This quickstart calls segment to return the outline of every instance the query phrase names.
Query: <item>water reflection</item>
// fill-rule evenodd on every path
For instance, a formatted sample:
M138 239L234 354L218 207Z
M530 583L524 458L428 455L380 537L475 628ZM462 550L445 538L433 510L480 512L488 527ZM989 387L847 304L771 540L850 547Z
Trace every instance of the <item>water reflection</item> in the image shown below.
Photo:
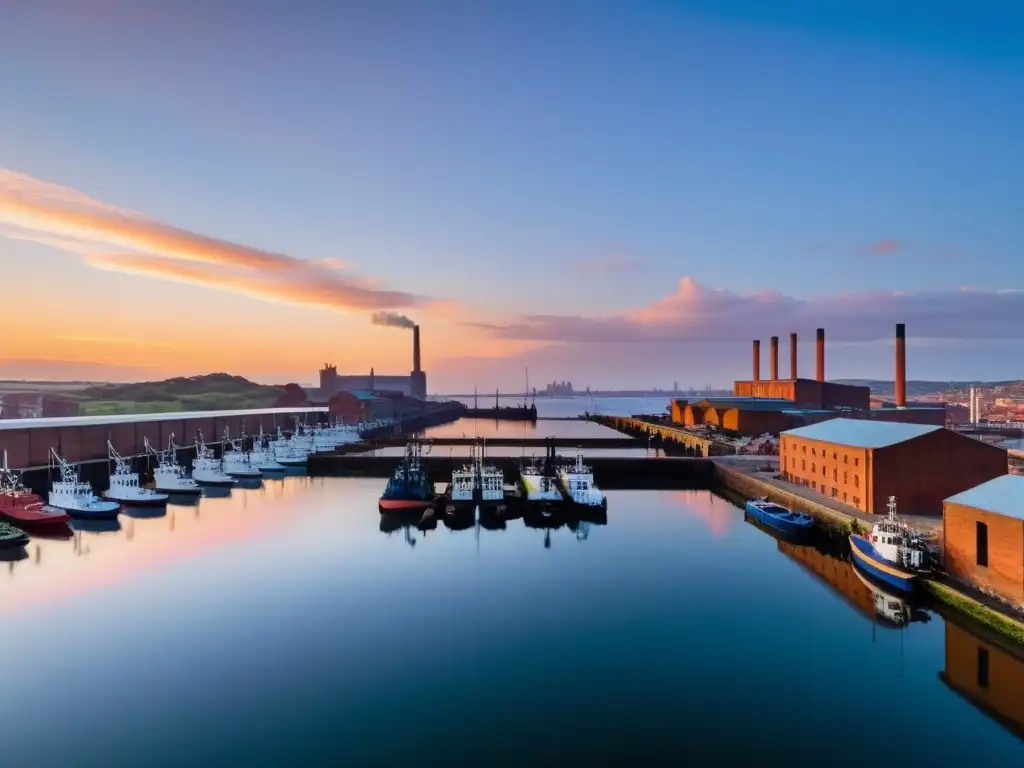
M1011 647L996 637L983 638L973 634L947 616L945 623L945 666L938 676L948 687L1019 738L1024 740L1024 651L1019 647Z

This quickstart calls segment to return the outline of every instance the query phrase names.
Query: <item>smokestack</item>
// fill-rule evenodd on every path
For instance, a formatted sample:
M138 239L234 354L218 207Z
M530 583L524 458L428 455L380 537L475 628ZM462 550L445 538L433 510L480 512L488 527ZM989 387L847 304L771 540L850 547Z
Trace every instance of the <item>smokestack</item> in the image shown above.
M906 368L905 345L905 324L899 322L896 326L895 376L894 381L895 405L898 407L906 407Z
M779 361L778 354L778 347L779 337L773 335L770 339L770 376L771 380L776 381L778 380L778 365Z
M816 378L818 382L825 382L825 328L818 328L816 331Z
M756 381L760 380L760 340L753 340L753 371L752 380Z
M790 333L790 379L795 381L798 377L798 370L797 333Z
M413 325L413 372L421 372L420 329L418 323L417 325Z

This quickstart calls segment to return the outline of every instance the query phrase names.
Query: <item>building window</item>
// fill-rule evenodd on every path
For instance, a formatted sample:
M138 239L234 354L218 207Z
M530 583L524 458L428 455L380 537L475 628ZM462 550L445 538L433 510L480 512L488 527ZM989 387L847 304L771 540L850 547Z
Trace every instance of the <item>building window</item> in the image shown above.
M837 481L838 479L838 471L837 469L833 469L832 476L833 481Z
M838 459L837 454L836 452L833 452L832 457L833 461L835 461Z
M812 490L817 490L817 486L816 481L811 481L811 486Z
M847 493L845 492L844 491L842 495L843 497L843 502L846 503L847 503Z
M859 458L857 457L855 457L854 462L854 467L859 466Z
M848 462L849 456L844 454L843 460L844 464L847 464Z
M848 483L848 473L844 472L843 477L843 483L844 485Z
M822 470L822 476L825 477L827 476L827 470L825 466L826 465L823 465Z
M805 455L807 451L807 446L805 445L803 445L802 447L802 451Z
M816 474L816 464L814 463L812 463L811 470L812 474Z
M816 457L816 449L812 449L812 457Z
M853 477L853 484L855 488L859 488L859 476L855 474Z
M987 524L980 522L976 522L976 555L977 565L981 567L988 567L988 531Z
M860 498L855 496L854 498L853 496L853 503L856 507L860 505Z
M801 460L801 468L802 470L806 470L806 462L805 460Z
M796 459L794 456L791 460L791 467L795 468L796 466Z
M831 490L831 496L832 498L836 498L838 494L836 487L832 487Z
M978 645L978 668L977 683L979 688L987 689L989 686L989 650Z

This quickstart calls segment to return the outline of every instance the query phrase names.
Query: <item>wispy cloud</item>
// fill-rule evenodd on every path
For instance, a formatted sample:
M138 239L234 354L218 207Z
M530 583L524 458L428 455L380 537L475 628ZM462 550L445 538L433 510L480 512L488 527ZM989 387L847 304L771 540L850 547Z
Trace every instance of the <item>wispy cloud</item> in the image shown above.
M569 263L570 268L578 274L607 276L628 274L643 269L643 262L632 255L628 248L621 246L612 246L592 257L575 260Z
M497 338L553 342L592 343L676 343L733 341L757 338L763 334L806 333L825 326L833 341L867 341L891 337L894 322L907 322L909 333L918 338L971 339L1018 339L1024 319L1024 291L967 289L916 293L881 291L798 298L771 291L743 294L704 286L690 278L681 278L674 293L643 307L605 316L523 315L505 323L467 323Z
M371 310L427 305L431 301L415 294L379 288L371 281L345 272L343 263L335 259L309 261L195 233L93 199L77 191L5 169L0 169L0 235L40 242L81 255L94 267L222 289L265 300L285 302L336 310Z
M884 255L893 253L902 250L906 250L907 244L901 241L890 238L879 240L869 244L866 248L866 252L871 255Z

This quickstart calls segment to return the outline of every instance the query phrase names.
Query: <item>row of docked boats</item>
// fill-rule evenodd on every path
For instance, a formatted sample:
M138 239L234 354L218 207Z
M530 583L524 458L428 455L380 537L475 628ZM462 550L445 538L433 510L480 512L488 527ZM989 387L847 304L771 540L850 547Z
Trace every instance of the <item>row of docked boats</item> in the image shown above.
M911 593L919 576L927 571L931 557L926 539L900 519L897 513L896 496L890 496L887 507L888 517L873 524L869 535L850 534L849 541L851 558L856 568L874 581L903 593ZM746 513L756 521L790 538L812 531L814 521L811 516L792 510L763 498L748 500L745 507Z
M607 509L606 495L595 484L592 469L585 464L582 451L578 451L573 462L549 455L543 466L531 461L521 463L519 485L507 483L502 469L486 459L486 440L480 439L471 446L469 460L454 472L445 494L436 494L423 460L425 454L423 444L413 439L407 445L404 457L389 480L380 499L379 505L381 512L420 511L443 504L447 507L502 506L511 497L546 508L562 504Z

